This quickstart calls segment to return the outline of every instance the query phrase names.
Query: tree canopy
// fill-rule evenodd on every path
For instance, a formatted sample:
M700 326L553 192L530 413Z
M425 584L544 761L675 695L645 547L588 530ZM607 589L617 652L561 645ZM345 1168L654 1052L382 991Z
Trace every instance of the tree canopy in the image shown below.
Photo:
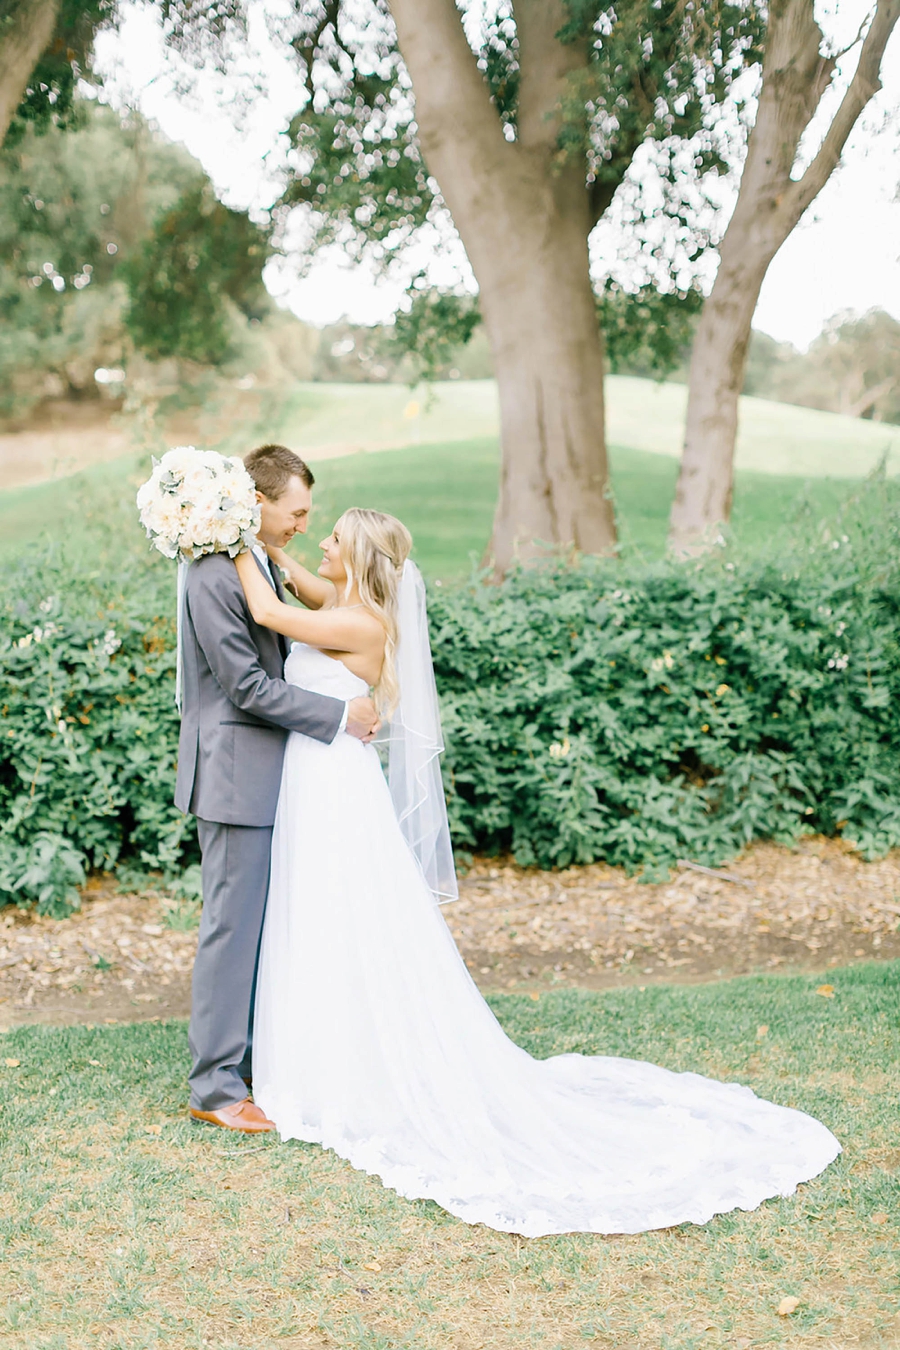
M492 551L499 567L538 540L600 552L614 545L603 415L603 351L588 265L588 237L623 192L628 198L629 230L636 243L625 276L608 267L610 293L601 308L617 351L644 345L655 367L664 366L676 348L659 305L647 324L658 291L673 314L697 285L702 256L710 241L704 185L719 169L735 122L723 113L736 77L759 57L766 19L761 0L694 7L677 0L636 0L617 7L578 0L502 0L483 6L434 0L296 0L277 19L277 35L299 64L307 99L288 128L293 157L279 210L303 209L310 255L337 243L348 256L386 267L409 265L424 238L432 247L455 228L474 272L500 390L503 460ZM433 368L440 323L458 325L463 309L414 284L396 339L419 345L423 369Z
M717 3L695 8L674 0L602 5L593 0L570 0L556 39L573 54L556 111L555 164L576 162L583 173L593 224L601 219L632 168L633 282L613 277L609 302L603 308L615 349L653 346L645 324L653 307L654 364L668 366L673 345L665 331L672 320L684 330L678 311L688 292L697 288L697 258L710 242L703 179L724 167L723 153L735 129L718 115L738 73L759 58L765 29L762 5ZM306 209L311 253L338 242L347 255L387 268L402 259L430 221L446 232L450 227L444 198L423 153L412 84L399 49L388 0L366 0L363 7L319 0L296 4L278 26L279 38L296 54L308 99L289 125L294 164L279 206L283 212L301 204ZM469 5L464 29L512 155L522 113L519 17L529 4L499 3L481 10ZM403 324L403 335L415 342L423 330L415 321ZM416 278L409 295L421 313L421 292ZM657 223L652 235L641 228L649 216ZM688 298L685 315L696 312L697 302ZM661 212L666 216L666 230L657 228Z
M190 186L170 209L163 212L124 269L130 297L125 323L137 346L153 359L178 357L202 364L218 364L227 356L232 339L225 300L231 301L247 317L261 317L267 306L261 272L269 252L267 232L241 212L230 209L217 200L208 181Z
M247 314L264 293L260 277L267 251L265 231L216 202L203 169L186 151L163 140L137 113L121 114L89 100L74 109L77 126L47 124L40 135L32 126L0 153L0 413L21 412L48 393L94 393L94 368L127 363L126 310L134 343L151 355L215 363L226 355L229 336L227 308L232 301ZM180 238L171 247L173 223Z

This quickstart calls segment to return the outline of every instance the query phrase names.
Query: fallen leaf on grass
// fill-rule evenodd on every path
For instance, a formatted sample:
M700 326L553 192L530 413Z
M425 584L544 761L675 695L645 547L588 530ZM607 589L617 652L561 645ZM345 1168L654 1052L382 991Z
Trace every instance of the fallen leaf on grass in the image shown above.
M371 1262L365 1263L364 1262L363 1269L373 1272L380 1272L382 1268L376 1260Z
M6 1057L5 1062L5 1066L9 1068L15 1068L20 1066L21 1061L15 1058Z
M834 997L834 987L830 984L824 984L817 987L816 994L826 998L830 998Z
M160 1135L162 1127L161 1124L152 1124L144 1127L146 1133L154 1135Z
M786 1296L781 1300L776 1311L778 1316L786 1317L794 1313L800 1303L800 1298L793 1296Z
M539 1001L540 996L539 992L533 992L529 995L532 1001Z
M889 1215L883 1212L879 1212L871 1215L871 1222L878 1225L886 1224L889 1220Z
M761 1040L767 1036L770 1027L766 1024L761 1024L757 1029L756 1036L757 1040Z

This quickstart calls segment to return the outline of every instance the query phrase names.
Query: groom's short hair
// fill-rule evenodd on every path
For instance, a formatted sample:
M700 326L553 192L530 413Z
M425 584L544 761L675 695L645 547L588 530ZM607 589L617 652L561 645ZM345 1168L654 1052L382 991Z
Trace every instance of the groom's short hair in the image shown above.
M315 479L310 467L297 455L286 447L278 444L268 444L252 450L244 459L244 464L259 492L269 500L274 501L283 495L291 478L298 477L308 489L312 489Z

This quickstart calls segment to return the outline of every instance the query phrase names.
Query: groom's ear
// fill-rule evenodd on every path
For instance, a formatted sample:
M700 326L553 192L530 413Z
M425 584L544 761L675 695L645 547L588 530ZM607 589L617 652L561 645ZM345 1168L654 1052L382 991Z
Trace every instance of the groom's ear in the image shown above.
M257 503L260 504L267 500L265 496L261 491L257 489L255 494Z

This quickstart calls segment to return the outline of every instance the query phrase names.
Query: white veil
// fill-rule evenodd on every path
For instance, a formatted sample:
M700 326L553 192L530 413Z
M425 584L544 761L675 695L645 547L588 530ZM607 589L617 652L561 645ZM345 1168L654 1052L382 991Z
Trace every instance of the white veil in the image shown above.
M176 663L175 698L176 709L181 715L182 707L184 675L183 635L184 611L188 563L179 559L177 570L176 604L177 612Z
M424 583L417 566L408 559L404 565L398 593L398 645L395 661L400 694L398 705L380 740L388 745L388 783L400 827L438 903L459 898L439 758L444 749L427 622Z

